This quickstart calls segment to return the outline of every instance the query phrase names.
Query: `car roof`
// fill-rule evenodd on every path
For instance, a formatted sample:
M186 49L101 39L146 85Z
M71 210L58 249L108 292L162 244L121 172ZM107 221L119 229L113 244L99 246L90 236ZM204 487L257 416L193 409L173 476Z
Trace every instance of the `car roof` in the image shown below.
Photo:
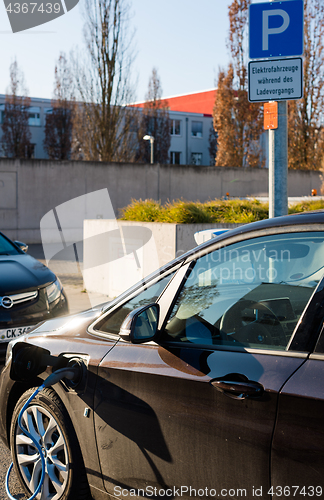
M266 219L242 225L224 233L217 237L217 241L225 240L232 236L266 229L301 225L324 224L324 210L315 210L317 211L304 212ZM215 238L205 242L200 245L200 248L204 248L214 244L215 242ZM196 247L186 253L188 254L193 252L199 247Z

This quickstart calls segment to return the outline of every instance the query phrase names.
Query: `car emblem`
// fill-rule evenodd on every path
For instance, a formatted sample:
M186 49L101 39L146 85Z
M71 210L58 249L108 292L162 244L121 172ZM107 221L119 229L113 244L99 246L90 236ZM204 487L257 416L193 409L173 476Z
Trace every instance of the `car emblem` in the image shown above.
M0 303L4 308L8 309L12 307L14 302L13 301L10 296L5 296L1 298L1 302Z

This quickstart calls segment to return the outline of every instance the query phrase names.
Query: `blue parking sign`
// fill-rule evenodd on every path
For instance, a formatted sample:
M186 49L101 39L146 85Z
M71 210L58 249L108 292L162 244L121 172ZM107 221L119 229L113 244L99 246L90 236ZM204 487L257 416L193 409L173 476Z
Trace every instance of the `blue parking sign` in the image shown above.
M249 8L249 53L251 59L261 59L275 57L282 57L299 56L303 54L304 20L304 9L303 0L286 0L264 3L251 4Z

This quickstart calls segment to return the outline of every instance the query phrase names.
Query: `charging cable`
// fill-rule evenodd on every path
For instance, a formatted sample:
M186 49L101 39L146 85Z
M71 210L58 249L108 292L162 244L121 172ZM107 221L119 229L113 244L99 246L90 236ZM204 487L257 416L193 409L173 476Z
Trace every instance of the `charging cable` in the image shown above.
M80 370L79 366L74 366L72 367L62 368L54 372L48 376L41 386L39 386L29 398L19 413L17 422L19 427L34 444L40 456L42 468L40 481L33 495L28 498L28 500L33 500L38 494L43 484L46 471L46 467L45 460L41 446L22 424L22 420L23 414L31 402L44 388L55 385L58 382L64 378L75 382L80 376ZM5 483L6 492L10 500L17 500L10 492L9 487L9 478L13 465L13 461L7 471Z

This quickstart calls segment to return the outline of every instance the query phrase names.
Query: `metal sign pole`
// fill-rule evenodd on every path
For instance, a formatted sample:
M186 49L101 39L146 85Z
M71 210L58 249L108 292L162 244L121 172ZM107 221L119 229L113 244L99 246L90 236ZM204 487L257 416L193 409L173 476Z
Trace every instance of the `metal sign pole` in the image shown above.
M274 212L274 207L275 203L274 202L275 192L274 188L275 168L275 129L268 129L269 149L268 155L269 161L269 174L268 172L269 180L269 218L275 217Z
M269 218L285 215L288 213L288 191L287 187L288 171L288 135L287 112L288 106L287 101L280 101L278 104L278 129L268 130L269 138Z

